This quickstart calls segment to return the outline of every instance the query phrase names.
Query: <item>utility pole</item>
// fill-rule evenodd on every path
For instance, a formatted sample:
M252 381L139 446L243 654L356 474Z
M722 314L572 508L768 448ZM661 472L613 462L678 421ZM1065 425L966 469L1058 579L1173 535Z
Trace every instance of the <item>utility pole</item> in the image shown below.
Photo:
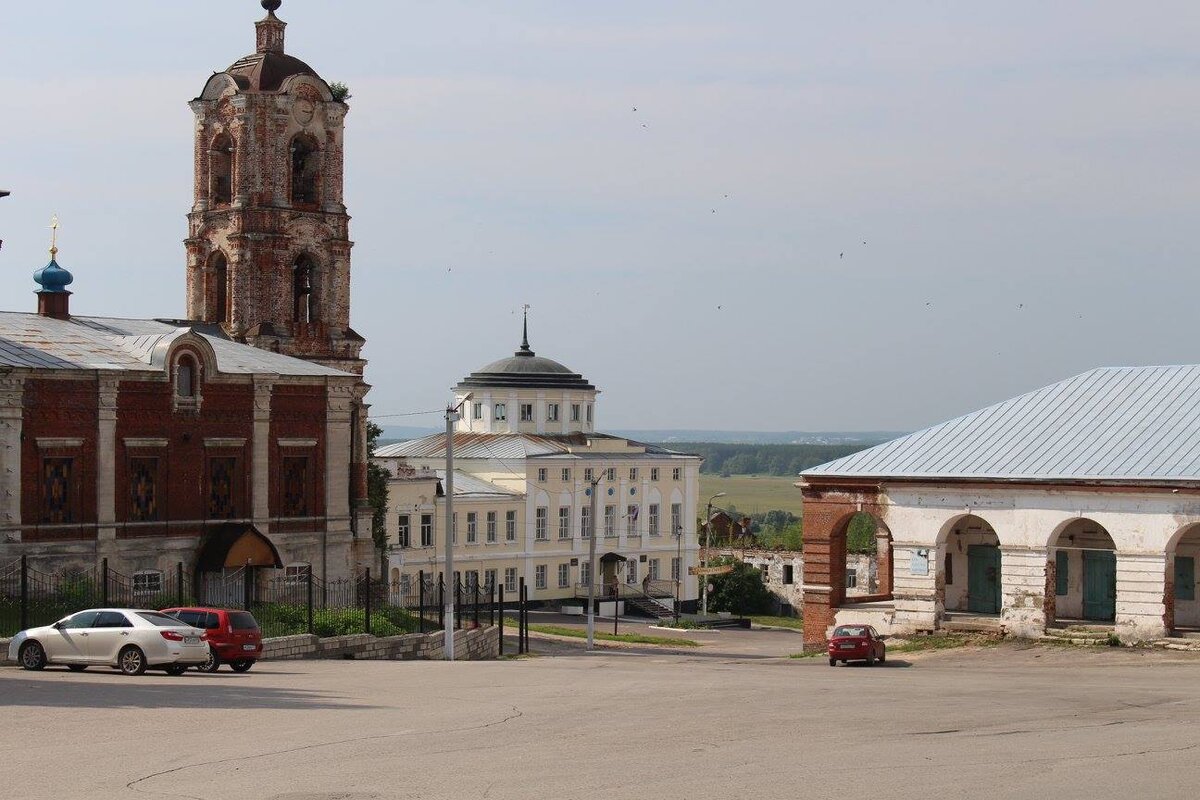
M594 646L595 612L595 584L596 580L595 559L598 503L598 486L605 472L601 471L593 473L593 478L589 481L591 497L589 519L589 552L588 559L589 569L587 631L587 649L592 650Z
M680 589L684 572L684 567L682 559L682 543L684 531L683 526L676 526L677 550L677 571L675 575L675 624L678 628L680 620L680 614L681 594Z
M705 544L701 554L701 568L706 567L707 555L707 551L710 543L712 514L711 515L713 500L726 496L726 492L720 492L709 498L707 505L705 524ZM707 616L708 579L707 575L701 574L701 590L702 616Z
M459 418L459 409L472 397L469 392L457 406L447 406L445 417L446 421L446 469L445 492L445 582L454 581L453 503L454 459L454 424ZM454 608L457 584L444 592L444 652L446 661L454 661L455 656L454 641Z

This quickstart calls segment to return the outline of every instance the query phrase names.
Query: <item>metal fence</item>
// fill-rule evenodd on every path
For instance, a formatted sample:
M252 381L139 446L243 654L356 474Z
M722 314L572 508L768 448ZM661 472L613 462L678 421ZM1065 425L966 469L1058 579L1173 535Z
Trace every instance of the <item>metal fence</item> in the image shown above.
M33 568L24 557L0 567L0 638L27 628L46 625L83 609L101 607L125 607L157 609L196 605L248 610L258 619L264 638L306 633L327 636L367 633L384 636L413 632L431 632L444 628L446 585L441 575L420 575L416 585L390 585L372 580L369 569L352 578L323 581L308 570L297 573L251 568L201 574L194 580L179 561L172 570L128 576L110 568L105 558L99 568L52 573ZM451 589L454 593L453 625L456 629L503 623L504 587L459 584ZM524 595L511 598L519 604Z

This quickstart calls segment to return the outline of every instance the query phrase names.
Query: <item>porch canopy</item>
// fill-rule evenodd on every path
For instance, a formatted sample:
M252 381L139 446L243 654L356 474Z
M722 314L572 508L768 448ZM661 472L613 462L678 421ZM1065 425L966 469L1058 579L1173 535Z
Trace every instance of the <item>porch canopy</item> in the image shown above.
M197 572L215 572L227 568L236 568L249 566L282 568L283 563L277 550L269 538L257 530L253 525L245 523L223 523L209 528L201 545L196 564Z
M620 563L628 560L626 557L614 552L609 552L599 558L599 562L603 565Z

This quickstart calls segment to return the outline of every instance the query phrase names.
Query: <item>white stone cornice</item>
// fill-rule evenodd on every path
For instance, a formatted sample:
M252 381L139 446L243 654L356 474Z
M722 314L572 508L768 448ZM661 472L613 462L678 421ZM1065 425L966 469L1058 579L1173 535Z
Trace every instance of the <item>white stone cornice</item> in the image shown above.
M284 448L311 448L317 446L317 439L313 438L279 438L277 441L279 447Z
M127 448L153 448L166 447L168 444L168 439L161 437L124 437L123 442Z
M246 438L242 437L206 437L203 445L207 448L226 448L243 447L246 442Z
M83 446L83 439L76 437L37 437L36 442L39 449L76 448Z

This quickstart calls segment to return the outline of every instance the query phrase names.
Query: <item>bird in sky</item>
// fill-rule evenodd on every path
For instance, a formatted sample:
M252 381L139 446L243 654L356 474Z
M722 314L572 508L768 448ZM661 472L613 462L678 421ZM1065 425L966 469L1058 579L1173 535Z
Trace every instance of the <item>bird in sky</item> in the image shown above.
M717 306L717 310L721 310L723 306L719 305Z
M1019 310L1024 308L1023 303L1019 304L1018 305L1017 307Z
M844 252L842 252L838 254L840 259L844 257Z
M637 112L637 107L633 107L632 110L633 112Z

